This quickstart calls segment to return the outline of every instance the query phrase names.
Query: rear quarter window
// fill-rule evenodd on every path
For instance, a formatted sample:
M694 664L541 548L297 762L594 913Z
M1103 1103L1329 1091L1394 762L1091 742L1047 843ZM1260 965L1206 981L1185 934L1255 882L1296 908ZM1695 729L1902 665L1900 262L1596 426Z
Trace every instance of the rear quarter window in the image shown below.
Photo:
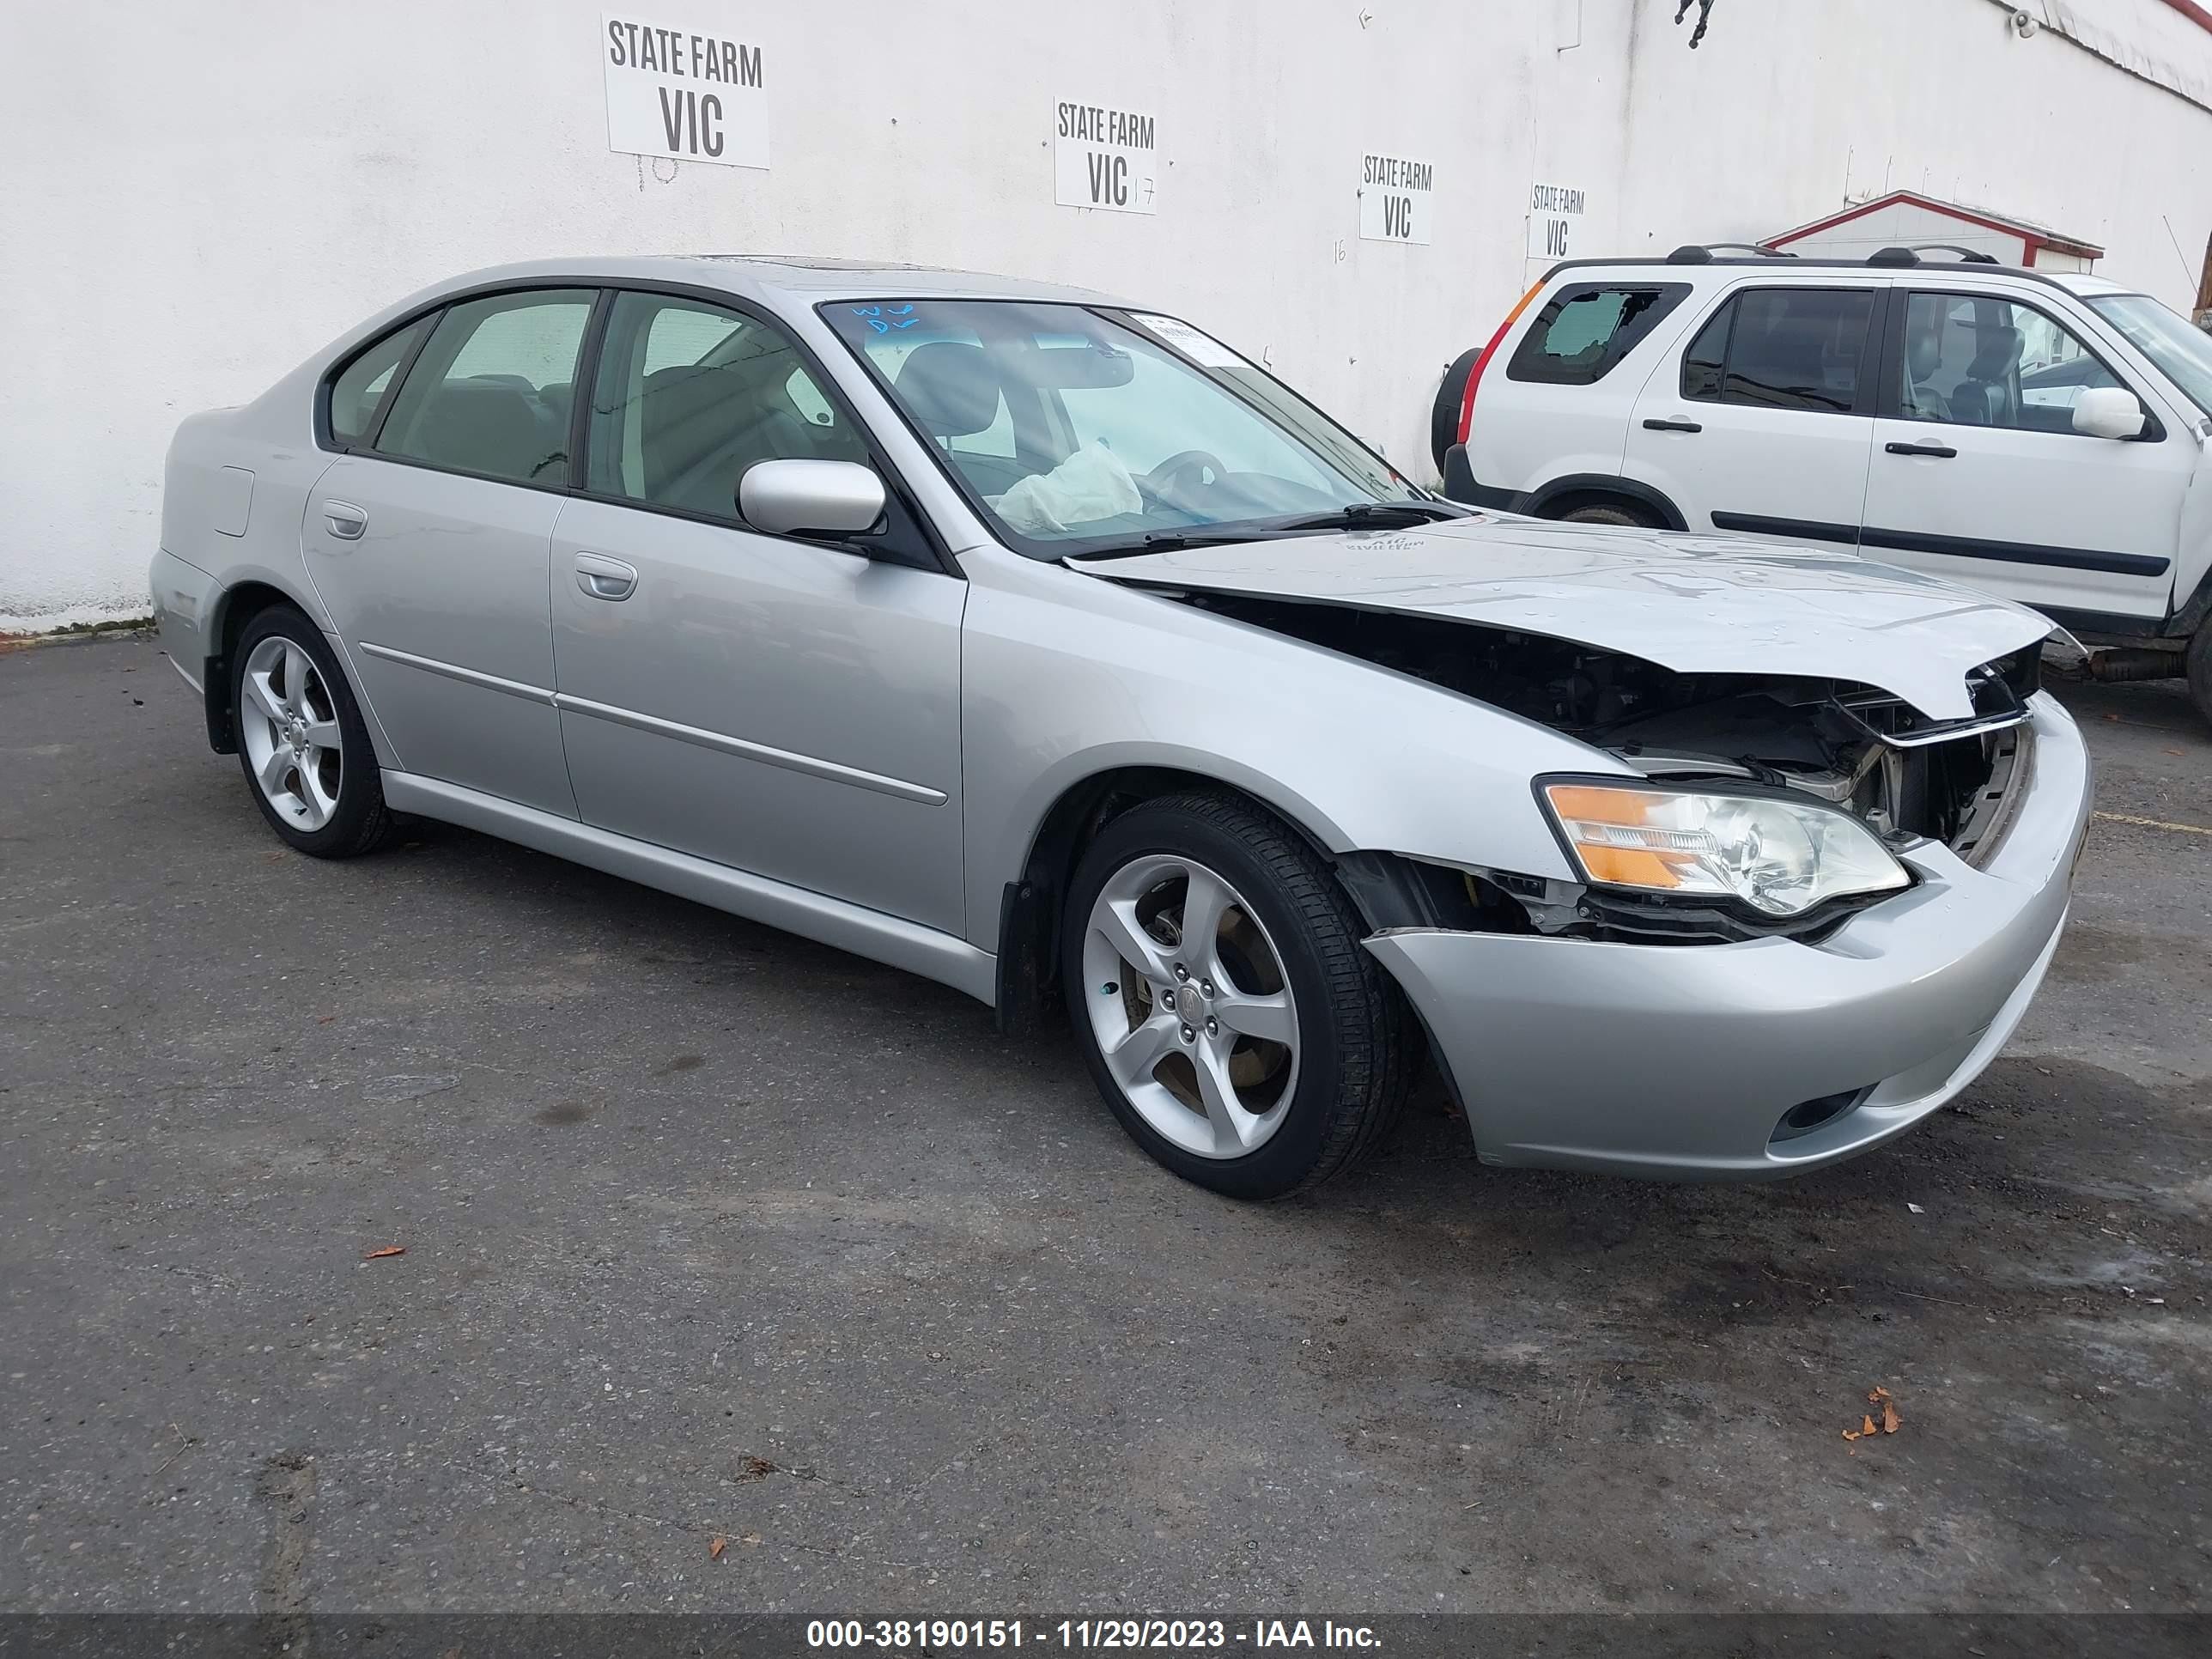
M1581 386L1595 384L1618 366L1691 291L1688 284L1583 284L1565 287L1549 300L1514 352L1506 369L1510 380L1541 384Z
M332 436L342 447L366 441L374 435L377 417L388 398L396 370L410 359L416 342L434 321L434 316L422 318L375 342L357 354L331 384L327 416Z

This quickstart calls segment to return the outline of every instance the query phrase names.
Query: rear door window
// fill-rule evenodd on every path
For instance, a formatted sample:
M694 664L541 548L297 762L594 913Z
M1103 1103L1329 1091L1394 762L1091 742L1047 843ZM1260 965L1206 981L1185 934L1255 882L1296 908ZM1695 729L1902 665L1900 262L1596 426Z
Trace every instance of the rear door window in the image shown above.
M379 453L459 471L514 482L561 487L568 485L570 422L579 350L596 295L589 289L556 289L502 294L454 305L442 315L394 399L376 443Z
M1575 386L1591 385L1612 372L1691 291L1687 284L1615 285L1578 284L1562 289L1549 301L1516 349L1508 365L1508 378L1517 381Z
M1867 383L1875 290L1756 287L1739 293L1700 331L1684 358L1682 395L1694 400L1819 412L1848 413L1861 410Z

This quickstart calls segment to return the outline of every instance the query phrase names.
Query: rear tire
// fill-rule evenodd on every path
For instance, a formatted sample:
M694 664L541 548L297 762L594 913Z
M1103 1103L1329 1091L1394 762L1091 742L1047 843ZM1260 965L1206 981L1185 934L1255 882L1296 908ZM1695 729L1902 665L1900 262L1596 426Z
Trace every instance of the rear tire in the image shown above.
M368 853L386 839L394 822L381 792L380 772L359 707L327 641L306 615L289 605L272 605L250 618L232 655L231 696L239 755L249 792L272 829L292 848L315 857L342 858Z
M2192 701L2199 713L2208 722L2212 722L2212 618L2200 625L2185 653L2186 678Z
M1623 506L1610 504L1595 504L1577 508L1559 516L1562 522L1586 523L1651 529L1660 527L1651 518L1639 515L1634 509Z
M1483 351L1480 347L1462 353L1446 368L1431 408L1431 453L1441 477L1446 468L1448 452L1459 442L1459 423L1467 382Z
M1282 822L1241 799L1194 793L1146 803L1111 821L1085 853L1071 884L1061 933L1061 979L1086 1066L1125 1130L1159 1163L1186 1179L1233 1198L1273 1200L1316 1185L1353 1164L1378 1142L1401 1108L1416 1057L1412 1016L1398 988L1360 942L1366 928L1324 860Z

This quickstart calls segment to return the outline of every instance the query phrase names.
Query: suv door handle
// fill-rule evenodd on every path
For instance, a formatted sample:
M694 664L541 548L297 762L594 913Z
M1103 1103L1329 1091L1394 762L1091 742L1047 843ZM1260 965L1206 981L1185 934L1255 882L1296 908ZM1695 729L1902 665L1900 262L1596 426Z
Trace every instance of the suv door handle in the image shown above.
M1959 453L1954 447L1936 444L1918 444L1898 442L1890 442L1885 446L1887 453L1896 455L1948 459L1955 458Z
M627 599L636 588L638 575L635 568L621 561L588 551L580 551L575 556L574 563L580 590L589 598L617 602Z
M359 540L365 532L368 520L366 512L356 505L332 499L326 501L321 505L330 534L337 539Z
M1656 431L1697 434L1703 430L1699 422L1679 419L1646 418L1642 424L1645 429Z

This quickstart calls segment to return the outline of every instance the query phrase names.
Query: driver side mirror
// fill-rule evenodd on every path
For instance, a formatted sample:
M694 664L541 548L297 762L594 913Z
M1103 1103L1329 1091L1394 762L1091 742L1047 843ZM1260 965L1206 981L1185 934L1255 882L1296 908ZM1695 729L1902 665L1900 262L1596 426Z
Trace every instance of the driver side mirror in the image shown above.
M887 496L883 481L872 468L857 463L822 459L791 459L757 462L743 473L737 492L737 509L747 526L769 535L855 536L872 529L884 515Z
M2122 387L2091 387L2082 391L2073 411L2072 426L2075 433L2122 441L2139 436L2146 425L2146 415L2137 395Z

